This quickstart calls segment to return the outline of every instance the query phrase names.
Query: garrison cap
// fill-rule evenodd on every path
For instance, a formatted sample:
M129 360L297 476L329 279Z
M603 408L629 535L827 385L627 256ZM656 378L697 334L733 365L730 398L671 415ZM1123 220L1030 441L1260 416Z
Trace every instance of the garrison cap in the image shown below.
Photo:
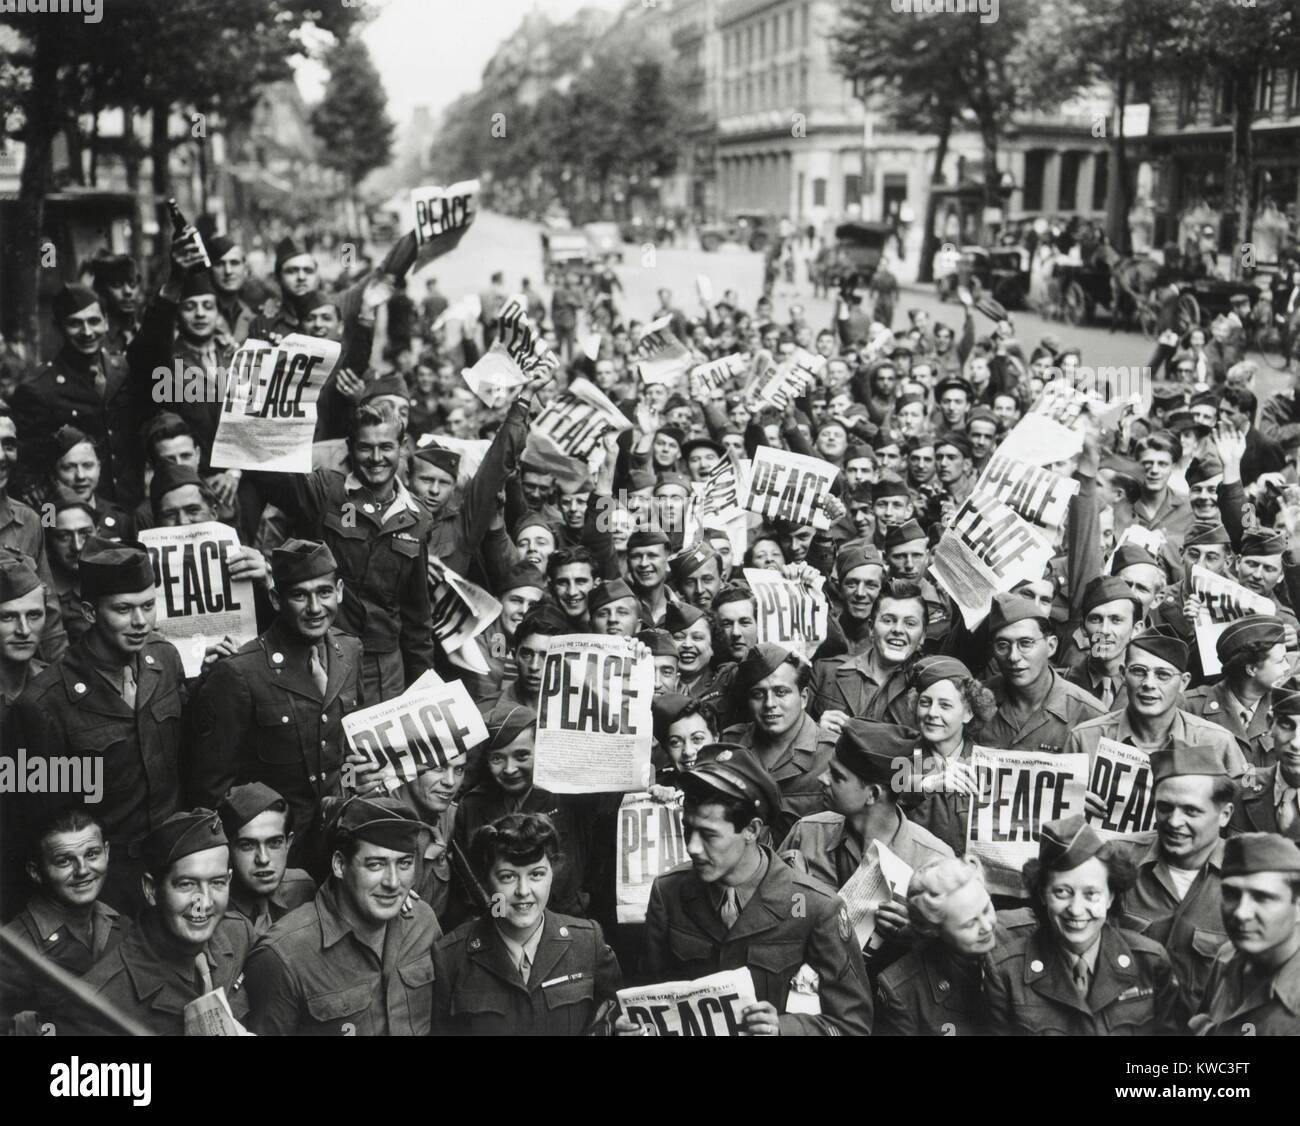
M1085 820L1083 815L1077 814L1072 816L1048 822L1042 825L1038 858L1042 866L1053 871L1067 871L1077 867L1097 854L1105 844L1104 838Z
M903 439L901 433L896 429L891 429L882 427L872 439L871 444L874 450L879 451L892 447L901 447Z
M1191 486L1222 476L1224 471L1223 467L1217 459L1211 458L1195 458L1190 464L1185 474L1186 483Z
M899 396L895 401L894 408L896 412L906 406L914 404L925 404L925 398L918 394L914 393L910 393Z
M119 542L107 540L96 535L88 537L79 557L79 574L82 599L90 603L101 597L130 593L134 594L154 589L155 577L148 553L140 543L125 541Z
M884 566L885 562L879 550L873 545L869 545L850 547L843 550L835 558L835 571L837 580L841 582L854 570L861 567L871 565Z
M655 739L661 744L666 742L669 729L688 705L694 702L691 696L681 693L667 693L661 696L654 697L651 704L653 731Z
M512 567L499 587L499 593L504 594L514 590L532 587L544 593L547 586L545 577L539 569L530 564L522 562Z
M705 612L697 606L687 603L673 603L668 606L664 618L664 629L670 633L682 632L706 616Z
M192 485L202 489L203 481L196 469L191 466L179 465L167 462L161 465L156 469L150 482L149 491L151 507L156 514L163 497L175 490Z
M1184 538L1184 548L1192 546L1219 545L1230 545L1231 541L1228 533L1221 520L1211 522L1198 522L1193 524Z
M591 591L588 598L588 605L589 613L594 615L597 610L613 602L625 599L631 599L637 602L639 613L640 605L636 595L623 579L615 579L595 586Z
M909 684L920 692L941 680L963 680L972 678L972 673L964 663L954 658L942 656L924 658L913 665L909 678Z
M1300 716L1300 677L1290 676L1275 686L1271 698L1271 708L1275 716L1282 715L1293 717Z
M1227 877L1266 872L1300 873L1300 846L1277 833L1245 833L1230 837L1225 841L1221 877Z
M1189 659L1189 649L1186 643L1167 625L1154 626L1132 637L1129 646L1149 653L1172 665L1181 672L1187 671Z
M933 393L936 401L940 400L945 392L952 390L958 390L964 392L969 400L974 399L974 392L970 383L965 379L954 376L950 376L941 380L934 386Z
M481 710L489 738L483 746L487 750L498 750L507 746L522 733L535 725L537 721L537 714L532 707L515 702L507 695L503 695L489 707Z
M657 528L641 528L631 533L628 540L628 552L650 546L669 546L670 541L666 533Z
M1218 637L1216 644L1216 652L1221 662L1225 663L1244 651L1270 648L1285 641L1285 625L1281 618L1273 615L1250 614L1229 624Z
M1285 532L1261 527L1246 531L1242 537L1239 553L1242 556L1264 556L1281 554L1287 549L1287 537Z
M669 560L669 568L674 582L680 582L720 555L708 540L702 540L687 550L679 553ZM719 574L721 571L721 564L719 560Z
M874 463L876 459L874 450L868 443L857 442L847 446L844 457L846 465L854 460L867 459Z
M205 241L210 259L214 264L218 262L233 249L238 249L239 245L236 241L225 235L217 235Z
M234 841L239 829L267 810L278 804L283 804L287 816L288 806L287 801L281 794L262 782L252 782L235 786L226 792L217 809L228 838Z
M168 817L143 840L141 855L145 869L157 879L177 860L191 854L222 846L227 846L229 842L218 814L211 809L197 808L191 811L175 813Z
M529 512L520 518L513 527L511 538L517 542L520 536L526 528L532 526L541 527L554 537L554 530L550 521L537 512Z
M682 456L687 459L694 450L703 448L711 450L721 458L726 456L726 450L721 444L708 437L698 437L687 440L682 446Z
M0 558L0 605L25 596L40 587L41 581L33 564L27 557L6 550Z
M919 742L919 732L912 728L854 718L847 721L841 730L835 746L835 757L864 782L887 785L897 776L900 768L910 773L913 753Z
M655 437L663 436L668 438L675 442L680 449L684 444L686 440L684 431L679 427L670 424L659 428L655 433Z
M135 260L125 254L108 254L92 259L89 264L94 286L118 286L134 282L139 279L139 271Z
M355 795L345 799L340 806L333 824L333 834L336 841L360 840L398 852L412 852L416 849L420 832L425 826L408 807L394 797L387 796L372 798Z
M1158 783L1166 778L1179 776L1202 775L1214 777L1229 777L1229 770L1222 750L1215 747L1174 743L1169 749L1153 751L1149 757L1154 784Z
M781 790L750 749L738 746L726 746L705 758L705 753L714 751L715 745L703 749L693 769L683 780L683 788L686 794L699 802L707 801L711 793L752 803L754 816L770 825L781 806Z
M648 469L637 469L630 472L627 479L627 487L630 492L635 492L653 489L657 482L657 478L654 472Z
M653 657L677 657L677 646L667 629L644 629L636 635L636 639L646 645Z
M774 672L795 654L780 645L768 642L761 642L751 647L745 658L739 663L733 683L736 690L746 692Z
M1147 551L1139 545L1134 543L1126 543L1117 548L1111 565L1111 575L1117 575L1122 570L1130 566L1142 564L1159 567L1157 560Z
M1152 397L1155 403L1166 410L1172 404L1185 401L1186 395L1185 389L1181 384L1169 382L1161 382L1152 387Z
M999 422L998 418L991 408L981 404L973 407L969 412L966 419L968 428L971 423L978 421L983 421L992 423L996 426Z
M289 297L288 303L299 318L305 318L314 311L323 307L332 307L341 313L341 307L338 298L327 294L317 288L303 294Z
M323 577L337 572L337 563L329 547L324 543L299 539L290 539L272 552L271 567L274 584L280 592L292 585Z
M436 467L455 480L459 472L461 457L460 453L431 443L416 450L414 456L418 459Z
M1084 591L1082 605L1082 613L1086 616L1089 612L1097 607L1113 601L1126 600L1134 604L1135 621L1142 614L1140 601L1130 585L1122 578L1112 575L1096 577L1089 582Z
M216 291L210 269L202 269L188 275L182 283L179 297L179 301L202 296L215 296Z
M885 542L885 551L888 552L903 544L918 541L924 541L928 544L928 538L925 531L916 520L908 520L903 523L890 528L887 534Z
M959 451L966 460L973 460L974 452L970 442L966 435L953 431L943 433L936 438L934 445L936 452L940 447L949 446Z
M895 496L911 499L911 493L906 483L892 475L878 479L872 488L874 500Z
M52 312L56 322L60 322L64 319L100 302L99 296L90 288L75 284L66 284L55 296L52 303Z
M1004 592L995 594L989 617L989 632L992 637L1001 629L1025 620L1037 620L1046 628L1050 619L1048 612L1044 611L1036 601L1021 594Z
M659 473L655 487L655 492L658 496L660 489L666 486L673 486L683 489L686 495L691 494L691 479L686 474L672 470Z
M285 236L276 246L274 270L277 275L286 262L295 257L301 256L309 253L305 247L299 245L290 237Z
M391 373L367 383L357 404L362 405L377 398L389 396L410 400L411 396L405 381L398 373Z

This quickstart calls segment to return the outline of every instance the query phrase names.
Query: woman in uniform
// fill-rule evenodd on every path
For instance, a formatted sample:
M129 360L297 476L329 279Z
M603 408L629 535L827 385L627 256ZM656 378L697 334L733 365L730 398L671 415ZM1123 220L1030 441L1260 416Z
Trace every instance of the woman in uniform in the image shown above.
M991 955L985 986L992 1034L1130 1036L1173 1034L1186 1030L1187 1004L1163 946L1117 925L1124 893L1135 881L1136 871L1121 842L1106 842L1080 815L1043 824L1038 858L1025 863L1022 876L1039 926Z
M677 603L669 606L665 618L665 626L677 646L679 691L692 698L716 704L728 691L736 673L736 663L717 656L720 651L715 643L715 627L712 615L689 603Z
M948 657L931 657L917 662L911 673L911 689L915 693L917 726L922 738L914 760L917 785L914 794L904 796L902 803L909 819L928 829L961 856L966 847L970 797L975 792L973 771L970 764L973 741L968 728L977 720L982 722L996 711L996 702L990 690L982 685L962 662Z
M908 887L909 918L918 941L905 956L882 972L877 981L876 1033L887 1035L963 1036L988 1034L987 1010L983 989L986 956L1034 926L1033 914L1025 909L996 913L984 880L984 871L976 859L936 858L914 872Z
M444 1034L535 1036L571 1036L598 1031L622 981L618 962L596 922L555 913L548 909L561 841L548 818L536 813L514 813L478 829L472 841L470 857L476 876L493 901L492 915L463 925L440 942L446 970L435 984L435 1029Z

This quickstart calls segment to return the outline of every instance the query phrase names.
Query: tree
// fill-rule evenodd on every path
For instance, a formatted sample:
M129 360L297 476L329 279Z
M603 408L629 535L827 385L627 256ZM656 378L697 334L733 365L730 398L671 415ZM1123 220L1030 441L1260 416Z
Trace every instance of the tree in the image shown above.
M355 209L357 187L367 174L386 165L391 159L395 127L387 111L387 97L367 47L360 39L348 38L338 43L328 54L326 60L330 76L322 101L311 113L312 129L322 141L322 162L343 173L348 181L350 202Z

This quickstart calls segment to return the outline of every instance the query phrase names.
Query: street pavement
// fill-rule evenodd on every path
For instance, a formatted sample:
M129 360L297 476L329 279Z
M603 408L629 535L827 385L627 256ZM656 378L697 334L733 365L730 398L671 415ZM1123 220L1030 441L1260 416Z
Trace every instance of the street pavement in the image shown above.
M702 274L710 278L716 298L729 288L737 289L743 306L751 310L762 288L763 257L731 243L711 254L694 247L641 247L625 243L623 261L613 266L625 290L618 302L624 316L644 320L657 306L657 290L670 289L673 302L689 316L699 309L695 280ZM410 290L417 302L424 294L424 277L435 276L448 299L485 289L494 270L504 270L507 289L514 291L525 276L549 300L550 290L543 283L539 224L482 211L458 249L424 269ZM1156 345L1135 331L1111 332L1104 319L1098 325L1074 327L1062 322L1051 322L1025 310L1012 313L1015 335L1027 355L1046 334L1081 347L1085 366L1141 366L1148 363ZM807 277L799 277L794 285L779 281L773 293L775 313L782 318L793 304L803 305L805 319L817 329L831 325L834 314L834 299L813 297ZM940 303L932 286L904 286L896 309L895 328L906 326L909 307L925 309L938 322L960 329L961 309L955 302ZM1289 384L1288 376L1266 366L1260 356L1250 355L1261 366L1255 389L1262 405L1269 395ZM992 324L977 312L977 333L986 334Z

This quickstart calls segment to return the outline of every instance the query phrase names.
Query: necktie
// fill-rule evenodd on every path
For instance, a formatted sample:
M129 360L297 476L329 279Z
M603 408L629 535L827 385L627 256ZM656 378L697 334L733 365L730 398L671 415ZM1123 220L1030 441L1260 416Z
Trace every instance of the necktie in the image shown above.
M102 400L105 398L107 381L106 376L101 365L96 363L95 367L94 382L94 386L97 397Z
M135 675L131 665L127 664L123 667L121 692L124 702L130 707L134 709L136 701L137 688Z
M1298 792L1296 787L1285 787L1282 792L1281 799L1277 809L1277 821L1279 833L1287 834L1296 824L1298 813Z
M205 954L201 952L195 956L195 963L199 973L202 984L202 989L204 994L212 992L214 988Z
M1080 998L1086 998L1089 990L1089 972L1086 960L1081 957L1075 957L1073 968L1073 979Z
M1110 710L1114 699L1115 693L1113 682L1107 679L1102 682L1101 689L1101 702L1106 710Z
M327 683L327 675L324 663L321 657L320 646L316 645L311 647L309 651L309 667L312 678L322 697L325 695Z
M523 982L528 983L531 967L531 962L526 951L521 954L519 968Z
M735 887L727 887L720 908L720 916L727 930L731 929L735 924L739 916L740 907Z

